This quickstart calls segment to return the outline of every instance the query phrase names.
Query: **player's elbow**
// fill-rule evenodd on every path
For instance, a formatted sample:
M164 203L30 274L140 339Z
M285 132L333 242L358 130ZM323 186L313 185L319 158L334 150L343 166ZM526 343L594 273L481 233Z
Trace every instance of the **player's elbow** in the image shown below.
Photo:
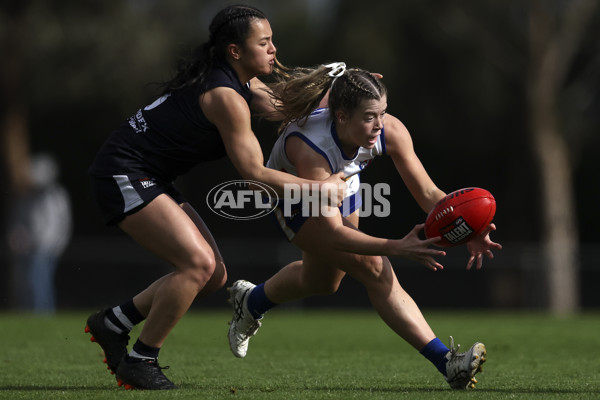
M240 171L242 178L246 180L250 180L262 182L263 180L263 175L260 170L259 168L251 167L249 168L245 168L244 170Z
M236 165L236 168L243 179L247 180L262 181L263 170L266 168L258 161L245 161L247 162L240 163Z

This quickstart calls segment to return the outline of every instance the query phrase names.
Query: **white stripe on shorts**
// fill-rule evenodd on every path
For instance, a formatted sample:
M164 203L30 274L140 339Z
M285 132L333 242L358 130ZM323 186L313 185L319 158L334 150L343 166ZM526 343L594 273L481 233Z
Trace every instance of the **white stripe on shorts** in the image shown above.
M275 207L274 209L274 213L276 217L277 222L278 222L284 234L285 234L289 241L290 241L294 238L296 233L288 226L285 218L282 211L279 207Z
M127 175L113 175L113 176L120 190L124 200L124 208L123 213L127 212L144 203L142 199L133 187L133 186Z

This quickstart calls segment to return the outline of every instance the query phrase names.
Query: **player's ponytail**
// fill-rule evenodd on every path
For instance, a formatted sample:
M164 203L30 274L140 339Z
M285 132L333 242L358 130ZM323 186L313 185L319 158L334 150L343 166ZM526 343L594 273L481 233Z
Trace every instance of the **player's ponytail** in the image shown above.
M282 127L291 122L297 122L301 125L305 122L308 117L318 106L330 88L335 78L328 74L332 69L327 66L321 65L313 68L303 68L299 67L288 70L286 74L278 76L276 81L268 85L271 90L271 94L276 111L279 115L282 122Z
M290 71L285 78L281 77L274 83L268 84L272 92L273 103L277 112L282 120L282 130L289 122L295 122L302 126L313 111L319 106L325 95L329 93L328 106L332 114L340 110L351 115L358 106L366 99L378 99L387 94L387 90L381 81L373 76L370 72L360 69L346 69L345 63L333 63L312 68L295 68Z

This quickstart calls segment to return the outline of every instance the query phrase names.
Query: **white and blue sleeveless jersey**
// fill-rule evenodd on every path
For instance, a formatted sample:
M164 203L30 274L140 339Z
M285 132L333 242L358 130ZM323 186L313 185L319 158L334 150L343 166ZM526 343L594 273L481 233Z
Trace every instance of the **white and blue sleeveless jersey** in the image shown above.
M328 108L322 108L314 111L309 117L304 125L300 126L296 123L292 123L288 126L275 143L266 165L270 168L280 170L297 176L297 171L295 167L289 160L286 153L286 145L287 139L294 136L300 138L316 152L325 158L328 163L332 173L343 171L346 177L350 177L347 182L348 186L346 197L342 206L342 214L347 217L362 205L359 191L360 185L359 173L377 156L385 153L385 137L383 128L374 147L370 149L360 147L356 153L349 157L345 155L338 137L334 122Z

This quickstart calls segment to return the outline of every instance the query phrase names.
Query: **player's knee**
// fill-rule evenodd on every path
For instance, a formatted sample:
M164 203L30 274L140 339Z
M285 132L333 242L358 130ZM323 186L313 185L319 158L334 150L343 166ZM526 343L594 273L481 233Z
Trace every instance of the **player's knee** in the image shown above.
M198 287L199 292L211 278L217 268L217 262L212 251L197 250L189 257L188 264L188 268L186 268L186 272L190 280L194 282Z
M217 259L215 269L211 277L202 289L199 294L206 296L211 294L217 291L223 287L226 283L227 279L227 274L226 270L225 265L222 259Z
M340 283L339 281L335 281L331 280L333 281L320 281L315 285L313 285L314 294L317 295L330 295L336 293L339 287Z
M361 256L362 272L363 278L369 281L379 281L384 275L385 267L385 263L383 257L379 256Z
M341 280L332 278L328 279L324 279L322 276L315 280L315 277L303 277L302 282L305 292L312 296L317 295L330 295L336 293L340 285Z
M227 271L224 263L222 259L216 260L215 269L211 278L211 281L214 281L213 286L215 291L221 288L226 285L227 279Z

